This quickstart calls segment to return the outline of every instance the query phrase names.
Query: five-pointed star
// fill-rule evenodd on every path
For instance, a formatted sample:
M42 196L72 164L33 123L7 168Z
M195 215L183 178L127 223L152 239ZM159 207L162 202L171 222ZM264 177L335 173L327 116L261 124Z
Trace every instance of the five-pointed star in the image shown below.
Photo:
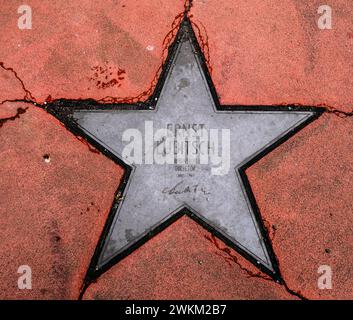
M294 110L289 107L272 107L220 106L219 102L202 54L188 19L184 19L170 52L155 92L149 101L144 105L135 106L117 105L104 106L87 102L83 108L80 102L63 102L74 107L71 111L69 126L74 132L82 135L106 154L126 168L125 178L119 189L103 234L92 260L91 271L100 273L139 246L183 214L186 213L238 251L264 271L276 278L280 274L245 173L247 168L316 117L318 113L309 109ZM230 133L230 171L223 175L214 175L210 164L185 165L146 163L135 163L123 157L123 151L127 143L123 138L123 133L130 129L136 129L143 133L146 129L146 122L153 123L154 128L158 129L183 125L201 125L207 129L228 129Z

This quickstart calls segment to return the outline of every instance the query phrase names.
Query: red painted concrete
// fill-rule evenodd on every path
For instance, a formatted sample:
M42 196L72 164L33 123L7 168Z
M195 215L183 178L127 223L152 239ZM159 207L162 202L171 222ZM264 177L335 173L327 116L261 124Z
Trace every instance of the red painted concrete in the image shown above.
M86 145L79 141L54 119L43 111L24 103L8 103L1 106L1 110L6 109L11 116L16 114L18 108L29 108L15 120L3 122L0 131L0 192L1 196L0 215L1 232L0 237L0 299L77 299L84 276L109 211L117 185L121 176L119 168L102 155L91 152ZM18 276L17 271L20 265L29 265L32 269L32 290L19 290L17 286ZM44 155L50 155L50 163L44 161Z
M45 112L28 104L2 103L0 107L0 189L1 199L0 298L77 298L83 277L105 221L121 172L117 166L103 156L92 152ZM140 1L137 7L136 1L62 1L58 2L26 1L33 9L33 30L17 29L17 3L0 0L1 14L0 101L22 99L43 101L60 98L88 98L101 99L111 96L115 99L145 98L163 60L173 21L183 9L184 1ZM229 104L283 104L292 103L329 106L347 112L353 110L352 49L353 41L352 6L349 0L332 0L333 16L333 29L322 31L316 27L317 11L320 1L267 1L194 0L190 16L203 47L222 103ZM352 182L352 118L342 119L332 114L325 115L253 167L248 172L261 212L269 229L282 274L289 288L309 298L352 298L352 292ZM233 252L229 254L217 248L203 229L185 217L174 224L101 277L87 289L85 298L211 298L220 299L271 298L280 299L293 298L279 284L257 277L251 277L242 268L257 272L248 262ZM33 269L33 290L24 292L17 289L17 267L28 263ZM333 290L317 290L317 267L326 263L333 268ZM46 163L42 157L50 154L50 162ZM234 255L242 267L234 262Z
M39 103L49 99L66 98L79 99L90 98L101 99L110 96L123 98L137 96L149 88L162 61L163 39L169 31L175 16L183 10L185 1L139 1L138 5L133 1L50 1L30 0L25 3L32 7L32 30L21 30L17 28L17 20L20 15L17 13L18 3L7 1L0 1L1 11L8 13L1 15L0 41L2 45L0 60L16 70L28 89Z
M222 102L226 104L287 104L294 103L314 105L323 103L347 111L353 111L353 67L352 63L353 41L353 7L351 1L343 0L333 0L328 3L333 9L333 30L320 30L317 26L317 10L319 6L327 3L321 1L291 0L278 1L274 0L233 1L229 0L195 0L191 13L193 16L192 20L200 27L202 36L208 40L213 79Z
M209 45L210 64L214 81L223 103L262 104L295 103L314 105L324 103L344 111L352 111L353 94L351 88L353 87L351 58L353 41L352 6L348 0L336 0L329 2L333 9L333 29L322 31L317 26L319 1L291 0L279 1L271 0L238 1L224 0L194 0L190 15L192 20L201 31L203 38ZM41 103L47 99L67 98L124 99L133 97L146 98L143 93L150 88L165 55L163 40L170 30L173 20L183 9L184 1L145 1L136 6L132 1L107 1L100 3L86 0L78 2L66 1L44 3L38 0L28 1L33 10L33 30L21 30L17 29L17 4L7 1L0 1L2 11L9 13L1 17L0 39L2 44L1 61L14 68L36 100Z
M268 279L266 275L262 274L252 265L232 250L227 251L227 248L199 225L187 217L183 217L137 250L101 277L96 284L92 284L86 292L84 299L296 299L281 286Z
M352 168L353 150L352 145L353 123L351 118L341 119L333 115L325 115L253 167L248 172L262 215L266 220L271 233L274 250L279 259L282 275L290 287L302 292L306 298L329 298L352 299L353 293L352 267L353 235L352 231L353 221L353 172ZM332 290L319 290L317 284L319 275L318 271L319 265L328 265L332 268L333 276Z
M22 99L25 97L25 93L21 85L20 81L16 78L14 73L5 66L0 64L0 102L3 102L7 100L11 100ZM6 117L6 113L8 112L8 108L0 108L0 118Z

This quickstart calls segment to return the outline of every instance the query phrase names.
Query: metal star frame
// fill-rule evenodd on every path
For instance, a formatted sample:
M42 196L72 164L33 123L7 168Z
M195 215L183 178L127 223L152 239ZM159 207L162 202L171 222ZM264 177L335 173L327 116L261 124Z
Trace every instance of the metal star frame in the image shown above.
M112 266L184 215L187 215L238 252L260 269L278 282L282 281L277 260L272 248L253 193L245 171L255 163L307 125L316 119L322 114L323 110L319 108L305 107L298 107L294 105L278 106L255 105L251 106L243 105L221 105L207 67L205 59L188 18L184 17L175 39L169 49L168 56L163 66L159 80L153 93L146 101L133 104L102 104L92 100L69 100L61 99L48 104L45 108L48 112L57 118L74 134L82 137L102 153L124 168L124 174L121 182L115 194L112 206L98 244L92 258L86 277L86 281L93 280L106 271ZM260 232L260 237L265 247L272 266L271 268L261 263L243 247L230 239L216 226L207 220L191 207L187 205L183 205L161 222L135 241L128 247L115 255L105 263L100 263L100 258L109 239L109 235L116 221L118 209L121 205L122 197L127 186L133 170L133 166L129 165L108 147L96 139L81 126L74 115L81 111L100 111L142 110L146 111L155 109L164 86L173 66L173 62L181 45L186 38L190 43L194 54L197 59L215 106L216 112L255 112L310 112L309 116L262 149L257 152L238 168L237 172L241 180L243 191L248 201Z

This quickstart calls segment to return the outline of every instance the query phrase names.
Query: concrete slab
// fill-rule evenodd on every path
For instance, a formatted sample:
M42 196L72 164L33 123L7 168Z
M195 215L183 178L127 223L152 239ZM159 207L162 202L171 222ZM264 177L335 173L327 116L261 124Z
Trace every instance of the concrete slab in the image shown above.
M353 111L353 80L351 76L353 69L351 58L353 51L352 22L353 8L350 1L342 0L334 0L328 3L332 9L332 30L319 30L317 23L319 17L318 8L324 4L320 1L286 0L280 2L273 0L236 1L228 0L194 0L191 12L193 22L198 26L205 45L205 50L210 58L209 64L212 68L212 77L223 104L286 104L297 103L303 105L319 105L323 104L349 112Z
M353 123L351 118L341 119L333 115L325 115L298 134L295 138L279 148L247 171L263 217L267 222L275 252L279 260L280 268L284 277L291 288L301 291L304 296L310 299L351 299L353 285L351 275L353 259L350 253L353 249L352 229L353 197L352 193L353 179L352 160L353 156L352 145ZM332 271L332 290L320 290L318 286L318 280L321 274L317 271L322 264L330 267Z
M27 3L32 8L32 30L22 30L17 27L18 19L21 15L17 12L20 4L11 1L1 0L0 6L3 13L0 18L0 41L2 45L0 61L15 69L25 85L39 103L60 98L82 99L89 98L101 99L111 97L127 100L135 96L144 100L162 62L164 46L163 40L169 32L174 19L184 8L184 0L152 1L141 1L137 6L135 2L109 0L104 2L85 0L79 2L71 1L63 1L57 2L33 0ZM137 60L144 68L135 66Z
M93 252L103 227L113 199L114 193L122 173L120 169L97 151L93 152L83 143L61 126L59 122L42 110L25 103L6 103L1 106L1 110L6 109L8 114L15 119L1 122L0 135L0 158L1 162L0 173L0 192L1 196L0 215L1 230L0 235L0 271L0 299L77 299ZM22 274L16 273L21 265L28 265L32 271L32 290L19 290L18 279Z

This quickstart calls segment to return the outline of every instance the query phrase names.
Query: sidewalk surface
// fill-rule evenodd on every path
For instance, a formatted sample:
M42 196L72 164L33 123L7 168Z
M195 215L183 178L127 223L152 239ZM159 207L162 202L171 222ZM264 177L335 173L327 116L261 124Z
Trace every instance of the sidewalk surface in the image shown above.
M175 0L121 1L26 1L32 10L32 30L18 29L18 2L0 0L0 102L0 281L0 299L174 299L351 299L353 295L353 108L353 3L348 0L331 0L332 16L332 30L322 30L317 27L319 1L291 0L276 1L272 0L195 0L190 4ZM208 68L222 104L267 105L294 105L325 107L324 114L249 169L247 173L278 262L284 283L278 284L187 216L180 219L114 266L83 290L84 278L107 218L115 194L124 170L80 138L72 134L55 118L44 110L45 104L60 99L92 99L102 102L134 102L146 100L152 93L171 44L186 10L207 62ZM18 290L18 269L23 264L32 268L32 290ZM332 289L318 289L319 269L323 264L332 268Z

